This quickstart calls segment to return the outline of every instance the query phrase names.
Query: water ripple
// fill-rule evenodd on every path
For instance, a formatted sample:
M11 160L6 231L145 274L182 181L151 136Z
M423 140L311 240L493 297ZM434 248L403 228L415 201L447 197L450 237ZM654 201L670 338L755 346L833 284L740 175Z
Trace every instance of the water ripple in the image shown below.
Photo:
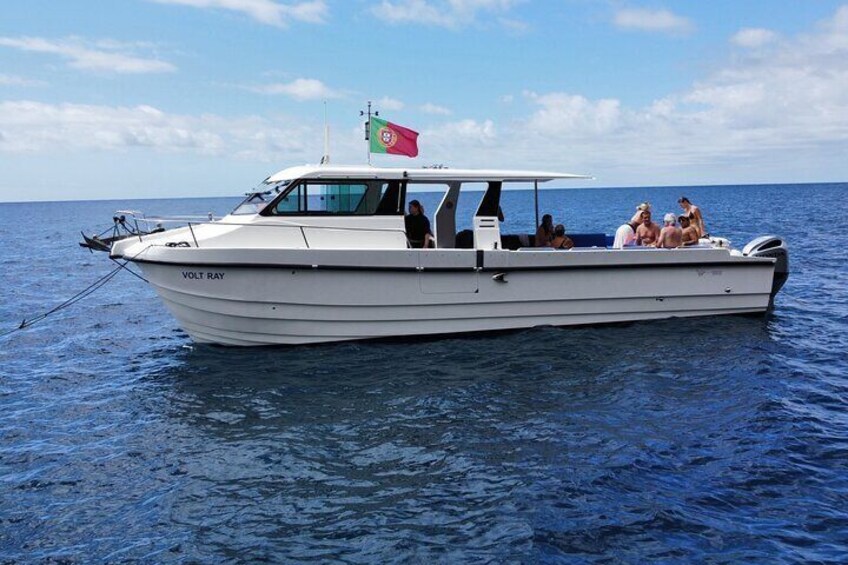
M0 343L0 561L63 561L238 562L245 561L454 562L844 562L848 551L848 366L843 353L848 343L845 249L828 245L808 202L846 203L844 187L820 186L801 193L782 187L747 189L745 210L763 209L778 196L799 214L791 277L771 317L671 321L600 328L537 329L494 336L245 351L191 345L146 287L125 280L47 324ZM46 205L0 205L0 226L38 212L56 233L34 241L26 229L2 232L0 322L43 309L54 288L80 288L110 268L95 259L52 246L58 236L72 242L81 221L109 218L116 203L68 203L73 221ZM660 189L645 195L636 190L563 192L562 200L589 212L568 225L611 218L610 202L671 199L677 189ZM739 198L733 189L686 190L708 209L723 211L710 225L739 233L737 243L761 231L781 232L780 218L747 227L721 199ZM149 201L144 207L184 206L186 213L230 204L223 201ZM571 218L571 209L553 207L558 217ZM527 195L508 193L514 205Z

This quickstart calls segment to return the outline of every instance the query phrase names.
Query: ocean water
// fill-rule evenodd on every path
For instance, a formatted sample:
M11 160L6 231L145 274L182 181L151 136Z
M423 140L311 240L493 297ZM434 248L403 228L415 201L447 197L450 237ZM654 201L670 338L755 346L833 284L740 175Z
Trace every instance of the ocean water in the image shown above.
M848 184L544 191L540 207L574 231L612 231L645 199L660 213L676 210L676 197L685 194L702 207L711 233L726 235L739 247L757 235L776 232L789 240L791 275L770 316L675 320L594 328L549 328L448 339L242 350L192 345L145 283L123 272L91 297L31 328L0 339L0 562L310 562L678 562L845 563L848 559L848 250L833 211L848 209ZM0 332L62 301L112 269L105 257L77 248L78 231L106 227L115 208L140 208L152 214L227 212L238 199L185 199L137 201L0 204ZM533 222L532 193L508 192L504 194L505 231L531 231ZM480 194L462 197L458 211L466 224ZM418 195L431 213L436 207L436 194Z

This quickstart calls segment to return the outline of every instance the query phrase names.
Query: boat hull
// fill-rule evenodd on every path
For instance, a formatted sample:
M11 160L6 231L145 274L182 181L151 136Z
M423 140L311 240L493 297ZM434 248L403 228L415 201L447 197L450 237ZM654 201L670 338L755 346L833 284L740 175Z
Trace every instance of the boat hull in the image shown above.
M197 342L243 346L321 343L354 340L508 330L548 325L555 326L585 325L685 317L766 312L769 306L774 275L774 260L735 257L704 251L658 251L654 255L605 251L594 253L557 253L485 252L442 253L405 251L400 261L382 260L380 264L329 264L314 256L314 265L270 262L259 264L229 264L213 261L176 262L139 260L146 276L184 330Z

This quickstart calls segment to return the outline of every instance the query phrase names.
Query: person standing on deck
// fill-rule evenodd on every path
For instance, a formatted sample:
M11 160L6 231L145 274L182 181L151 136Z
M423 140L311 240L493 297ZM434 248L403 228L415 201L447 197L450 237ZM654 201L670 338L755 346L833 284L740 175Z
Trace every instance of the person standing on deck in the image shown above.
M405 217L405 227L407 238L413 248L430 248L433 238L430 222L424 213L424 209L418 200L411 200L408 208L409 212Z
M704 220L700 208L691 203L691 202L687 197L681 196L678 201L678 202L684 211L684 215L688 217L691 223L698 231L701 237L708 237L708 233L706 229Z

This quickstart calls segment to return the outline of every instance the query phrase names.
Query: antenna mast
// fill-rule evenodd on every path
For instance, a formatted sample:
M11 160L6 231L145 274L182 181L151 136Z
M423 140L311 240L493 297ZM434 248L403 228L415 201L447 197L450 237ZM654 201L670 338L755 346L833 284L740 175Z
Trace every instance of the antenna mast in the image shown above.
M373 114L374 117L379 116L379 111L375 110L372 114L372 101L369 100L367 103L367 111L360 111L360 116L367 116L367 120L365 123L365 137L367 152L367 161L368 165L371 165L370 138L370 134L371 118Z
M327 118L327 102L328 101L324 100L324 151L323 155L321 159L321 164L330 164L329 138L330 132L328 123Z

